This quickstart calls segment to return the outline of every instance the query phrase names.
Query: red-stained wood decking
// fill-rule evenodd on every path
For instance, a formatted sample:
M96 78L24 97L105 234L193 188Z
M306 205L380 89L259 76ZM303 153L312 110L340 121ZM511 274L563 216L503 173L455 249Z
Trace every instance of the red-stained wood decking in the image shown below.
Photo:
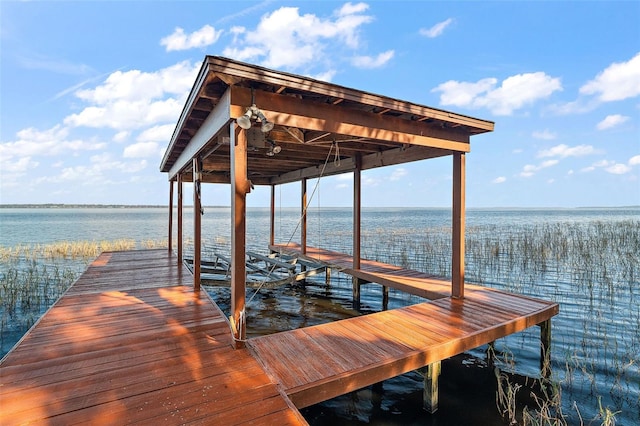
M441 360L546 321L558 312L558 304L479 287L467 287L465 299L457 300L431 289L437 300L307 328L250 339L246 349L232 350L229 326L219 309L204 292L193 292L191 274L165 250L103 253L0 363L0 424L46 423L51 424L199 423L204 424L307 424L294 406L301 408ZM404 279L401 269L377 263L378 272L395 277L388 284ZM405 282L419 282L427 290L432 278L420 279L418 273Z
M362 259L359 269L353 268L353 258L349 255L342 253L314 247L307 247L304 258L321 263L328 267L333 268L364 281L375 283L399 290L407 293L433 300L450 296L451 292L451 282L440 277L417 271L405 269L401 267L371 260ZM299 244L290 243L285 245L271 245L270 248L273 252L301 256L301 248ZM464 288L469 288L466 284Z
M234 350L231 345L229 327L221 312L204 292L194 292L190 285L193 277L165 249L109 253L103 253L4 359L0 365L0 424L111 424L144 423L181 424L185 423L218 424L307 424L247 350Z
M449 298L451 288L425 274L423 279L420 272L402 270L398 267L370 261L362 261L360 270L353 270L351 256L314 248L307 248L306 257L319 260L331 267L336 267L347 273L362 277L416 294L432 296L435 300L406 307L367 315L340 321L251 339L248 344L275 380L279 382L296 406L301 408L445 359L549 320L558 313L559 306L555 303L477 286L466 286L464 299ZM282 246L271 246L273 250L284 251ZM288 246L285 250L295 254L295 248Z

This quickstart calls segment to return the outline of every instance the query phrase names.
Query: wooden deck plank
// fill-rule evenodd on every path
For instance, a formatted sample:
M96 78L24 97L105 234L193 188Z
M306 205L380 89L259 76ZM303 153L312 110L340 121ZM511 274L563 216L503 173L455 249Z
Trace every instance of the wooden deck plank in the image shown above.
M232 424L270 420L277 424L307 424L303 418L248 350L233 350L228 324L222 313L204 292L193 293L190 274L165 250L103 253L0 363L0 424L48 423L61 424L113 424L162 422L169 424L180 424L192 421L228 421Z

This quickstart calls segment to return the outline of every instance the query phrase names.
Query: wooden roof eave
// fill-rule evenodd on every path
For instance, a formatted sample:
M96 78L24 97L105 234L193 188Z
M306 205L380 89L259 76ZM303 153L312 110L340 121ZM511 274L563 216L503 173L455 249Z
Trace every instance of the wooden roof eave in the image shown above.
M495 130L493 122L416 104L345 87L306 77L268 69L258 66L252 65L215 56L207 56L205 62L209 64L209 68L213 73L228 74L245 79L271 85L318 94L333 98L351 101L368 105L389 111L393 110L422 117L426 117L438 120L467 126L475 129L471 133L476 134ZM278 92L282 92L281 88Z
M161 172L169 172L168 164L169 158L177 143L184 128L186 123L190 117L192 112L196 106L204 87L206 87L207 82L213 77L209 72L209 66L208 61L204 61L200 69L195 82L186 101L175 128L168 146L161 162L160 168ZM175 174L170 173L170 180Z
M186 167L190 164L191 160L204 150L208 143L218 136L224 134L228 134L226 127L230 125L231 119L229 114L230 108L230 91L227 90L206 119L189 142L187 146L183 149L178 158L173 164L168 171L169 175L169 180L171 180ZM163 170L167 167L163 161L163 163Z

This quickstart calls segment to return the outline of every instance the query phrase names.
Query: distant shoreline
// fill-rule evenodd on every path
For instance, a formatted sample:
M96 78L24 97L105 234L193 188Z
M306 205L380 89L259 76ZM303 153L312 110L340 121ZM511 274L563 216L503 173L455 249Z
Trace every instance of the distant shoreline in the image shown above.
M131 208L168 208L167 204L159 205L153 205L105 204L82 204L45 203L41 204L0 204L0 209L19 208L46 209L50 208L67 209L90 208L120 209ZM497 211L504 210L569 210L592 209L606 210L629 209L640 209L640 205L631 205L629 206L591 206L569 207L520 207L516 206L500 207L467 207L467 210L493 210ZM385 206L380 207L372 206L363 206L363 208L372 209L438 209L448 209L448 207L403 207L399 206L395 207ZM231 206L216 205L212 206L203 206L203 208L216 208L227 209ZM324 206L328 209L343 208L347 209L352 207L346 207ZM193 206L184 204L184 208L192 208ZM263 207L255 206L251 208L269 208ZM291 208L296 208L296 206L291 206Z

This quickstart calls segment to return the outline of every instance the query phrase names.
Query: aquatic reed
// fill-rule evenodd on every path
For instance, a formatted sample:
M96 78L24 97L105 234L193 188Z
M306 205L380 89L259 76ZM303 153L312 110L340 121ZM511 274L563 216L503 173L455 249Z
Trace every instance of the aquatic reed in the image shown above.
M563 411L554 394L539 398L539 406L530 408L523 418L530 424L561 424L563 415L574 419L585 415L602 420L604 425L613 423L619 411L635 419L640 418L640 412L632 413L638 405L638 388L640 349L640 220L606 221L524 224L518 226L497 224L466 228L466 281L531 296L554 300L561 305L560 315L553 321L552 361L555 375L567 398ZM447 228L428 228L389 232L380 230L362 233L363 257L395 264L445 277L451 274L451 230ZM502 345L525 347L535 345L537 334L526 332L506 339ZM502 403L500 410L512 419L512 408L508 403L509 389L496 396ZM571 399L577 392L582 400L572 410ZM606 400L605 408L599 406Z

